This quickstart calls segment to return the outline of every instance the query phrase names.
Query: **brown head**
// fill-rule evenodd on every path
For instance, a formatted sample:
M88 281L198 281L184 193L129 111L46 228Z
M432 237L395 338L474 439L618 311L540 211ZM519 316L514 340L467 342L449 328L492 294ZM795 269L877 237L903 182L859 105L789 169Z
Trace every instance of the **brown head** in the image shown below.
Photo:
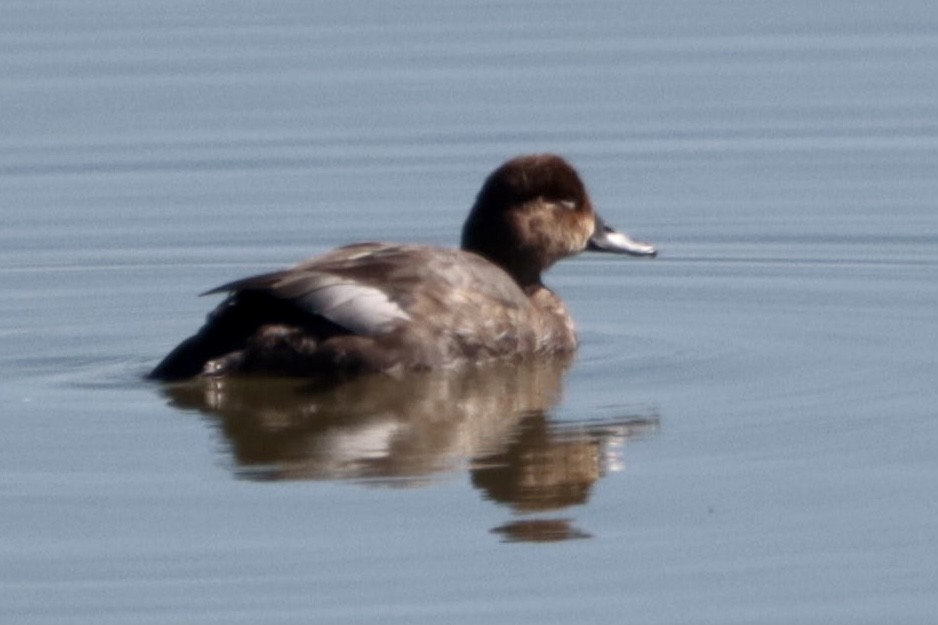
M462 231L462 248L480 254L508 271L522 287L540 285L540 274L560 259L577 254L587 249L650 256L656 255L655 247L632 240L609 227L596 215L584 184L575 169L565 159L553 154L538 154L517 157L506 162L489 175L479 193Z

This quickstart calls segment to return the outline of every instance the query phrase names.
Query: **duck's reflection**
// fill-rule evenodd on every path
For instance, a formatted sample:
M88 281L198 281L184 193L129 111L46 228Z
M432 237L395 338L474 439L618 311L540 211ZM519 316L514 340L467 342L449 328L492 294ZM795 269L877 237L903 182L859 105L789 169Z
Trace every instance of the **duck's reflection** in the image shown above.
M657 416L627 417L595 423L552 423L547 415L561 398L563 378L571 360L505 364L461 370L410 375L400 379L376 375L333 386L315 386L305 381L277 379L235 379L203 380L163 387L176 407L198 410L216 420L232 453L235 473L250 479L267 480L299 479L352 479L380 485L415 485L445 471L469 467L473 484L489 498L520 513L549 511L587 502L592 485L609 470L617 469L621 462L617 449L626 438L657 428ZM541 519L512 522L495 530L507 540L556 540L589 537L564 520Z
M491 533L501 535L504 542L554 542L574 539L591 538L592 535L575 528L570 519L523 519L514 521L492 529Z

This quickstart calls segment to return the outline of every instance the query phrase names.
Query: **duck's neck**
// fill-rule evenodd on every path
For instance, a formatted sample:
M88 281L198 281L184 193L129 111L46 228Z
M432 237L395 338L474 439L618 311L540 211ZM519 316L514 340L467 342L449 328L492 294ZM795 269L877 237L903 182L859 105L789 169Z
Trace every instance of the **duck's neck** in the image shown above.
M496 252L492 250L475 249L463 245L464 250L472 252L484 258L505 271L518 285L526 293L530 293L542 287L541 274L540 270L521 260L515 254L511 254L511 250L505 251L500 250Z

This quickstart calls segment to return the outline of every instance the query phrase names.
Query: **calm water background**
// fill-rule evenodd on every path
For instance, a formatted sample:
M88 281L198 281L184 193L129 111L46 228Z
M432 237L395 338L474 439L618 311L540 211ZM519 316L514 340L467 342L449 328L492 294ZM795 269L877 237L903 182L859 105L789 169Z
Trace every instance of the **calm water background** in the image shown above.
M924 622L938 615L938 363L938 5L927 2L519 2L502 4L414 2L7 2L0 13L0 622L219 622ZM509 415L499 424L484 392L471 397L461 418L384 465L394 431L426 431L386 415L321 432L281 433L287 455L251 450L238 421L174 399L139 377L177 341L196 328L214 301L194 295L232 278L282 266L342 243L369 238L455 245L461 221L484 175L508 156L539 150L562 152L578 166L607 220L662 247L654 262L584 255L553 269L547 280L568 299L584 341L562 389L523 427ZM579 495L534 508L485 477L508 461L507 444L525 440L530 431L542 458L586 458L559 465L584 474Z

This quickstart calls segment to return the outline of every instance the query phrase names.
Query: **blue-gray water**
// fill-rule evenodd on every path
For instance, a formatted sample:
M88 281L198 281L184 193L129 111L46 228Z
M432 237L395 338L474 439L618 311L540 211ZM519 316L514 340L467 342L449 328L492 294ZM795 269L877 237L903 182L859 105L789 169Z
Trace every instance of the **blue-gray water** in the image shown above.
M929 2L495 2L92 2L4 2L0 16L0 621L56 623L525 622L924 622L938 614L938 363L938 8ZM572 368L505 372L480 380L430 380L406 393L380 384L309 398L283 388L194 388L175 393L139 379L218 301L194 295L230 279L282 266L348 241L376 239L455 244L462 219L486 173L509 156L539 150L559 151L577 164L606 220L662 247L655 262L584 255L552 269L547 281L568 300L584 340Z

